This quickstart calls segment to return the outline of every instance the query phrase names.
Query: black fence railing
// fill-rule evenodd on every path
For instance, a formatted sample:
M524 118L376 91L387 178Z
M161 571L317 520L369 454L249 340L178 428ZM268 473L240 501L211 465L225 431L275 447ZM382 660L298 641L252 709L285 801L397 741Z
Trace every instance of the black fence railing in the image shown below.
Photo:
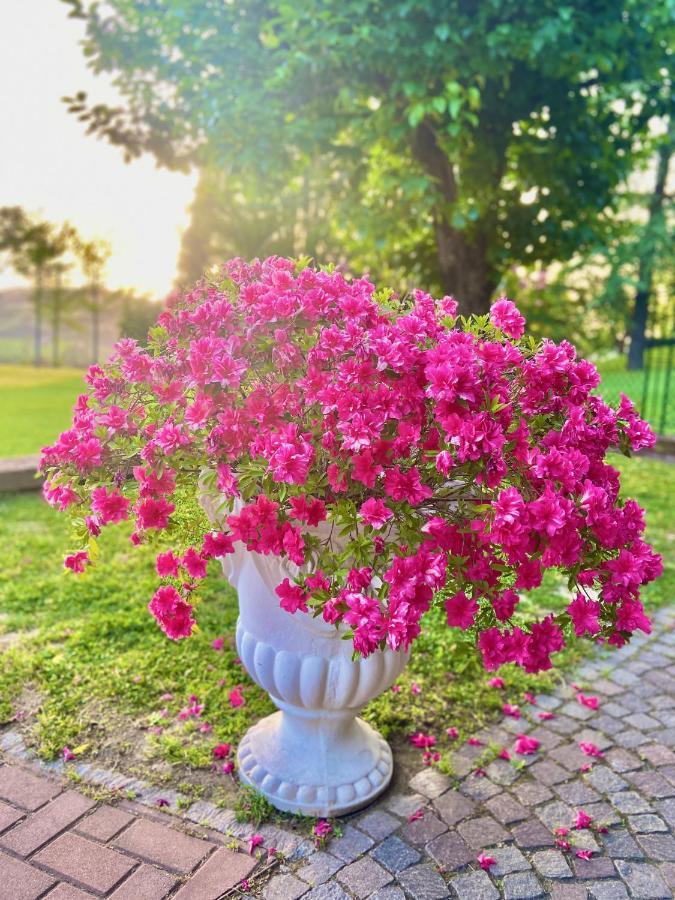
M608 402L617 403L621 393L627 394L657 434L675 436L675 338L675 308L669 315L662 312L650 317L644 342L643 365L641 369L629 370L624 366L625 360L617 361L610 367L599 365L602 380L599 391Z

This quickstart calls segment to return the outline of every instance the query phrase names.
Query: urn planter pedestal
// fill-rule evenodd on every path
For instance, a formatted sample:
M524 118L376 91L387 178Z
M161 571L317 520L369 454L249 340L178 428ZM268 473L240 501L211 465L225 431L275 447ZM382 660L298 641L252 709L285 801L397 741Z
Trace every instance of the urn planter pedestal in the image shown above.
M393 771L392 752L383 737L358 716L361 709L396 680L408 662L408 651L379 651L364 659L352 660L353 646L336 627L306 613L290 614L280 608L275 588L294 568L287 560L250 552L237 543L235 553L223 558L224 575L239 595L239 610L236 639L240 659L253 680L268 693L279 711L257 722L247 731L238 748L239 778L257 790L280 810L316 817L343 815L367 805L388 787Z

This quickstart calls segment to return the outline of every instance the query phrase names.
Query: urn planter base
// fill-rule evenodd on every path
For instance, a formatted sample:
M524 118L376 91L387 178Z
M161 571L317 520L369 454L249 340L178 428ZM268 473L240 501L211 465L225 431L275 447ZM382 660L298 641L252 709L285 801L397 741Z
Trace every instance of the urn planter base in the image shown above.
M373 729L350 710L330 717L306 715L309 711L284 705L282 710L260 721L250 728L239 745L238 756L240 779L263 794L277 809L313 817L342 815L353 812L371 803L389 784L393 771L392 753L386 741Z
M287 560L248 551L237 542L235 552L223 558L224 575L238 593L239 607L236 642L240 660L254 682L267 692L279 711L254 724L242 738L238 751L239 776L242 782L256 789L281 811L324 817L347 814L367 805L388 787L393 771L392 753L384 738L357 716L365 705L396 681L408 662L409 653L403 649L378 651L365 658L353 659L353 644L344 630L300 610L293 615L281 609L275 587L298 571ZM221 523L223 515L214 499L206 494L201 501L212 522Z

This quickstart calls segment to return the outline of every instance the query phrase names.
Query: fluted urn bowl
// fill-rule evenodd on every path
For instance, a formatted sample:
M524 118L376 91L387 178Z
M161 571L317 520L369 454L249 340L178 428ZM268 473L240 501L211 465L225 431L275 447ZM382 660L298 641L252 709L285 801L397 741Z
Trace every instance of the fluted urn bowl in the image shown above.
M293 565L276 557L249 552L238 543L236 551L223 559L224 575L238 593L239 607L236 640L239 656L252 679L269 694L279 711L257 722L247 731L238 748L239 778L263 794L277 809L312 816L334 816L348 813L367 805L388 787L393 771L392 752L384 738L357 715L364 706L396 681L408 661L408 651L379 651L364 659L352 660L353 645L338 628L306 613L290 614L280 608L275 588L292 571ZM215 504L201 501L213 524L220 524Z

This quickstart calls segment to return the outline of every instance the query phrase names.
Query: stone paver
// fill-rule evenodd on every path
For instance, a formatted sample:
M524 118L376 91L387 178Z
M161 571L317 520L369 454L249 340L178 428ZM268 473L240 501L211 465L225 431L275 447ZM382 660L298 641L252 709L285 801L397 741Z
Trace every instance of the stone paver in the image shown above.
M233 852L225 848L219 848L209 858L175 895L176 900L208 900L219 896L241 882L250 872L256 864L255 860L245 854Z
M476 853L471 849L460 835L454 832L448 832L436 838L427 845L426 850L434 862L445 869L450 871L461 868L476 858Z
M343 832L340 838L332 840L330 844L330 852L346 863L352 862L362 855L372 847L374 843L372 839L362 832L349 825L343 828Z
M443 900L450 895L443 878L434 869L430 864L419 864L403 871L397 877L404 890L409 893L413 900Z
M372 852L372 856L389 871L395 874L412 865L420 861L421 854L396 836L390 836L375 848Z
M33 811L38 808L62 791L58 784L48 779L36 775L18 766L1 766L0 771L0 798L21 809Z
M532 861L534 867L541 876L552 879L560 879L571 878L573 874L567 861L563 853L558 850L547 850L539 851L533 854Z
M118 884L134 868L134 861L118 852L71 833L65 833L36 854L33 860L54 874L79 883L83 886L97 892L106 893Z
M297 873L306 883L312 886L316 886L322 884L330 879L338 870L344 866L344 863L330 854L323 852L317 852L312 855L309 860ZM416 858L419 859L419 853Z
M58 796L0 838L0 845L18 856L27 857L82 816L96 804L75 791L68 791Z
M55 878L28 865L21 861L0 852L0 886L11 886L13 900L35 900L46 892L48 888L56 883Z
M76 829L79 833L105 843L116 835L127 825L132 822L134 817L130 814L114 806L101 806L90 815L78 822Z
M452 879L450 883L456 894L459 900L499 900L499 892L485 871L477 870L466 874L457 876Z
M480 849L493 845L505 840L509 837L508 832L494 819L490 816L483 816L476 818L467 820L459 825L457 829L465 841L473 848Z
M503 881L503 895L506 900L529 900L529 898L536 898L544 896L544 891L540 882L533 873L516 873L505 877Z
M342 869L337 876L338 881L347 888L361 900L369 896L375 891L381 888L392 880L392 875L370 857L363 857Z
M307 884L301 881L290 873L275 876L270 880L263 892L263 897L267 900L297 900L310 890Z
M212 845L176 830L146 819L138 819L117 838L113 840L112 845L146 861L157 864L170 870L180 873L189 873L213 849Z

